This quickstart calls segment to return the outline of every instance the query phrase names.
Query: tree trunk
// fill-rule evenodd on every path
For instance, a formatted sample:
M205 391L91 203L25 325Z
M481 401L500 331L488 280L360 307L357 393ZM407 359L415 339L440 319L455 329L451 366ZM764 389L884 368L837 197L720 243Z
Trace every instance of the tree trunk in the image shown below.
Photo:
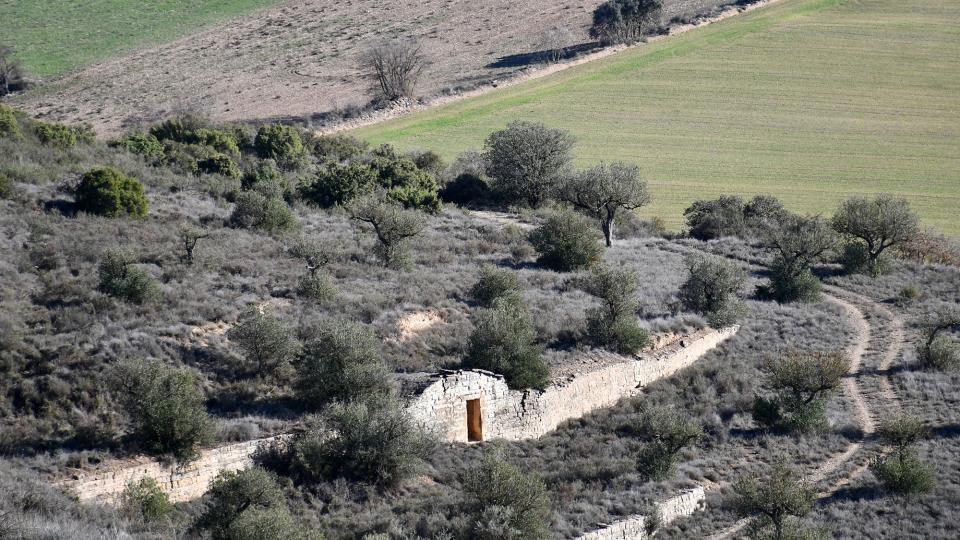
M612 232L613 224L612 220L603 220L601 224L605 240L606 246L611 248L612 244Z

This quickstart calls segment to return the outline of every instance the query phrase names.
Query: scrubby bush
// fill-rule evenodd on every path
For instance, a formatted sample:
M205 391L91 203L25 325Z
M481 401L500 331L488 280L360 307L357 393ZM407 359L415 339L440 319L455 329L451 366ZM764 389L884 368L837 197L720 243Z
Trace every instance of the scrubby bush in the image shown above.
M402 269L410 266L408 247L409 240L422 232L426 225L423 214L417 211L404 209L401 205L387 199L381 194L372 194L354 200L349 206L348 210L353 220L370 225L378 241L374 252L387 268Z
M587 269L601 259L603 248L592 225L586 217L571 211L560 211L548 217L543 224L530 233L529 239L538 254L538 263L552 270L566 272Z
M280 232L292 229L297 226L297 220L289 206L284 200L276 198L268 198L257 192L243 192L237 195L235 207L230 217L230 224L235 227L260 229L269 232Z
M520 294L520 287L516 275L512 272L489 265L481 267L479 281L471 288L470 295L482 307L491 307L495 300L509 296Z
M185 143L196 144L199 140L195 133L206 128L208 121L195 114L183 114L168 119L151 127L150 132L156 139L163 141L173 141Z
M160 488L154 479L145 476L138 482L129 482L122 495L122 506L129 512L148 522L158 521L168 516L174 509L167 496Z
M335 163L327 163L317 167L313 177L306 180L301 184L300 189L301 196L306 200L325 208L348 203L359 197L370 193L377 184L377 176L366 164L356 163L342 165Z
M414 208L430 213L438 213L442 207L439 197L439 187L435 177L427 171L421 169L410 159L392 156L390 151L387 156L377 156L372 159L369 166L376 177L378 184L385 190L388 198L397 202L407 208Z
M770 227L775 226L790 214L779 200L775 197L768 195L756 195L744 205L743 210L745 224L749 230L761 230Z
M716 257L699 256L686 259L686 263L690 275L680 288L679 296L684 308L705 315L712 326L720 327L732 324L743 315L744 307L738 296L739 291L743 288L747 276L742 268L735 263Z
M22 132L13 109L2 104L0 104L0 138L4 138L7 137L15 139L20 139L22 136Z
M241 189L245 191L251 191L259 193L269 199L291 199L293 188L290 182L278 168L274 160L258 160L253 168L242 175L241 180Z
M637 165L620 162L616 162L609 165L603 164L571 176L560 185L558 192L558 198L599 222L607 246L612 246L613 228L619 211L628 212L638 209L649 203L651 199L646 182L640 179Z
M336 297L337 293L336 289L330 276L324 273L311 273L301 278L297 286L296 291L298 296L318 302L327 302Z
M290 515L282 489L273 475L261 468L255 467L239 472L222 472L214 481L208 493L206 508L197 521L196 528L207 531L214 540L266 540L282 538L292 540L304 537Z
M483 369L503 375L508 385L513 389L545 388L549 378L549 369L543 360L541 349L535 345L536 335L525 306L520 302L510 297L505 297L494 302L493 307L480 309L476 314L473 332L469 339L467 352L463 360L463 367Z
M871 200L863 197L854 197L844 201L833 217L831 224L836 231L846 237L854 240L857 247L848 247L844 254L843 262L846 269L851 272L861 272L876 276L886 270L882 257L886 249L908 242L919 233L919 218L910 208L906 200L886 194L880 194Z
M309 330L307 340L296 362L297 375L295 384L296 394L300 401L309 408L317 410L334 401L348 402L371 396L386 395L390 389L388 372L381 356L379 341L370 329L357 323L334 320L328 320Z
M240 178L241 174L240 170L236 163L227 155L222 153L216 153L209 157L197 161L196 166L197 174L217 174L233 178Z
M817 497L816 489L799 479L797 474L781 463L774 466L772 470L738 480L733 487L734 494L733 506L740 515L752 519L751 528L756 538L768 538L778 540L802 538L803 531L799 522L795 518L803 517L810 512Z
M109 217L118 217L127 216L135 218L142 218L146 216L148 206L143 184L136 180L111 167L100 167L92 169L83 175L74 192L77 209L83 212Z
M14 57L14 50L10 47L0 45L0 97L4 96L12 92L26 89L29 83L28 82L20 61Z
M587 310L587 337L594 346L606 348L621 354L634 354L649 343L649 335L644 329L640 328L637 319L638 302L636 296L638 281L636 274L626 269L603 266L599 266L579 281L583 290L599 299L602 307Z
M811 272L812 265L822 260L824 254L835 246L835 237L826 223L818 217L805 217L789 214L774 222L768 222L761 232L764 243L777 252L771 267L771 283L769 289L760 291L762 295L768 295L780 302L813 301L819 297L820 282Z
M14 183L12 179L4 174L0 173L0 200L4 200L12 198L14 193Z
M114 141L109 142L111 147L122 148L129 152L139 155L149 162L156 163L163 159L165 151L164 144L154 136L150 134L141 132L135 132Z
M574 139L568 132L549 128L540 123L514 121L504 129L493 133L486 139L484 158L487 164L487 173L492 180L492 188L497 196L509 204L524 204L536 207L550 198L569 167Z
M670 477L677 456L682 449L694 443L703 436L703 430L700 424L683 418L673 410L660 408L646 411L636 420L620 430L630 435L638 437L644 441L637 454L637 467L639 474L649 481L663 481Z
M405 409L392 399L381 397L346 403L335 403L326 408L306 431L293 442L291 451L293 468L307 481L316 481L340 477L390 488L396 487L423 467L424 462L434 450L436 443L435 439L421 429Z
M33 132L42 144L62 149L67 149L76 146L77 142L77 133L72 127L61 124L53 124L40 122L36 122L33 126Z
M893 448L893 455L878 455L871 461L870 469L887 490L900 494L911 495L929 492L934 486L935 482L933 468L920 460L915 454L913 447L919 441L929 437L929 429L919 418L908 416L899 416L883 422L878 430L878 434L885 443Z
M124 250L106 250L98 266L98 275L99 279L98 290L106 294L131 303L142 304L155 300L160 294L159 287L146 271L135 266L137 259L131 252Z
M947 337L942 332L953 329L960 329L960 311L953 309L944 309L920 322L922 340L918 348L918 355L922 364L929 368L943 371L955 369L960 367L960 346Z
M609 0L596 8L593 13L590 31L590 36L605 45L618 44L630 44L639 40L647 33L659 27L663 7L662 0Z
M334 134L332 135L325 135L315 136L310 139L308 143L312 154L319 159L336 162L343 162L363 156L367 151L369 144L364 141L348 135L340 134Z
M793 431L810 432L822 429L826 426L826 398L838 388L850 368L850 359L843 354L835 353L804 353L789 351L779 355L779 358L769 357L764 366L768 381L774 392L773 398L756 397L754 404L753 415L756 422L765 428L780 428Z
M200 229L188 224L181 224L178 230L178 238L183 249L182 261L189 266L193 265L195 258L195 250L200 240L210 238L213 234L205 229Z
M243 352L246 359L254 368L255 375L262 377L273 376L281 380L286 379L292 369L291 362L299 351L299 344L290 331L281 321L263 309L251 306L239 319L236 325L231 328L227 335L230 340L236 342Z
M168 367L158 362L134 361L121 366L115 378L114 389L132 423L134 436L147 452L160 455L170 454L182 461L187 461L196 457L198 446L210 440L210 422L205 406L205 400L191 372Z
M689 236L701 240L709 240L729 236L744 236L746 229L743 200L736 196L722 196L715 200L697 200L683 212L689 229Z
M486 455L480 465L466 473L463 482L466 497L464 511L469 517L468 537L480 540L523 540L544 539L549 537L548 521L550 506L544 483L537 477L523 473L520 469L491 453Z
M292 170L299 169L306 161L306 151L299 133L296 129L278 124L260 126L254 141L254 147L260 159L272 159L283 169Z

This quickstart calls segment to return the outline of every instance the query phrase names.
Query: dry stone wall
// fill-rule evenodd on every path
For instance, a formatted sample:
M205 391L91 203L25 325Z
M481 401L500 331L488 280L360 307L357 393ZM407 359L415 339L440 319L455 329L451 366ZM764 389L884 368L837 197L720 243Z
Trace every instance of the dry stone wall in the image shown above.
M107 470L79 474L62 484L73 490L81 501L113 504L118 502L128 484L132 482L138 482L145 477L152 478L173 502L181 502L200 497L205 493L216 476L222 472L243 470L253 465L252 459L258 450L273 443L283 441L286 436L278 436L233 444L203 451L197 460L185 465L167 464L145 457L110 465Z
M467 401L478 400L480 404L483 439L499 438L516 440L538 437L554 429L564 421L582 416L596 409L613 405L621 399L635 394L643 387L690 365L704 354L736 333L739 327L735 326L719 330L705 329L665 347L642 355L638 358L618 357L618 361L604 363L572 373L543 390L514 391L509 389L501 376L481 370L467 370L442 373L413 400L408 409L421 424L435 431L443 439L456 442L468 442Z
M701 486L693 489L684 491L678 495L657 505L662 524L667 524L682 516L687 516L705 508L705 492ZM631 518L609 525L581 536L576 540L643 540L650 537L646 530L647 516L636 516Z

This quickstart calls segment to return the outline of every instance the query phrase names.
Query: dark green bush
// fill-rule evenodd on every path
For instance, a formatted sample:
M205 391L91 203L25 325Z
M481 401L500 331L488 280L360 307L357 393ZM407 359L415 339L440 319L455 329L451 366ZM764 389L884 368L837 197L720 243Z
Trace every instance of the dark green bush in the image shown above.
M636 274L624 268L617 268L606 266L598 266L580 280L580 287L586 292L598 298L603 306L587 310L587 336L594 346L606 348L621 354L634 354L649 343L649 334L638 325L637 315L639 304L636 298L638 283Z
M197 174L217 174L233 178L240 178L241 174L240 170L236 163L227 155L222 153L217 153L207 158L196 161L196 168Z
M336 289L329 275L325 273L310 273L302 278L298 284L296 292L300 297L323 303L332 300L337 294Z
M159 455L172 455L182 462L195 458L200 445L210 440L210 420L207 414L204 397L190 371L170 368L156 361L137 361L121 365L115 379L116 396L123 404L133 426L133 434L147 452Z
M282 168L286 170L297 170L306 162L306 151L299 133L296 129L278 124L260 126L254 141L254 147L259 157L263 159L272 159Z
M393 400L382 397L346 403L335 403L326 408L316 420L314 425L292 443L292 461L294 470L310 481L341 477L389 488L396 487L419 470L435 448L435 440L419 428L406 410Z
M507 270L499 269L490 265L486 265L481 268L480 277L477 283L471 288L470 295L478 304L484 307L491 307L496 299L512 295L518 295L520 292L520 287L515 274Z
M124 250L107 250L99 264L98 269L99 282L98 289L105 294L136 304L144 304L157 299L160 295L159 287L146 271L135 266L137 259L132 253Z
M337 162L342 162L360 157L365 154L368 148L368 143L351 136L340 134L326 135L312 137L309 143L312 154L319 159Z
M735 323L738 318L742 316L745 310L738 296L746 280L746 273L741 267L732 262L716 257L701 257L688 258L687 265L690 275L680 288L679 295L681 302L686 309L705 315L711 325L718 328Z
M200 117L195 115L186 114L170 118L162 122L151 127L150 132L156 139L163 141L174 141L183 143L194 144L198 143L198 138L195 134L200 130L205 129L207 121Z
M135 218L144 218L147 214L147 201L144 191L144 186L138 181L111 167L101 167L90 170L83 175L74 192L77 208L80 211L107 217L118 217L127 216Z
M480 309L475 317L475 328L469 339L468 350L463 362L465 368L483 369L503 375L510 388L519 389L533 388L544 389L549 381L549 369L542 358L542 351L535 343L536 335L524 305L509 297L495 301L493 307Z
M650 344L649 332L639 326L635 315L622 315L612 319L604 309L589 309L587 313L587 337L593 346L607 349L619 354L632 355Z
M538 263L552 270L566 272L587 269L601 259L603 248L592 222L580 214L567 210L563 210L553 214L541 225L530 234L529 239L538 254Z
M77 133L72 127L61 124L53 124L38 122L33 125L33 132L42 144L63 149L67 149L76 146L77 142Z
M957 369L960 365L960 346L955 343L946 336L938 336L931 341L927 347L921 349L920 356L924 365L933 369L941 371L949 371Z
M297 376L295 386L297 398L307 407L316 410L333 401L351 401L367 397L386 394L390 388L388 372L381 356L379 341L370 329L360 324L343 321L328 320L311 329L308 334L310 338L305 344L296 364Z
M208 502L205 510L196 523L197 528L208 531L214 540L270 540L282 538L292 540L302 537L289 512L283 492L276 478L270 473L259 467L255 467L239 472L223 472L215 479L208 493Z
M328 163L323 166L318 167L313 177L302 183L300 188L301 196L306 200L325 208L345 204L372 191L377 181L377 176L367 165L356 163L341 165L334 163Z
M637 421L625 427L625 431L644 440L644 444L637 453L637 469L641 476L649 481L662 481L668 479L672 472L677 456L682 449L694 443L703 436L703 430L700 424L683 418L674 411L665 409L654 409L643 413Z
M919 218L910 208L906 199L894 197L888 194L879 194L875 198L853 197L843 201L831 220L831 225L835 231L859 245L859 248L848 248L844 255L844 266L859 272L864 272L876 276L888 270L882 258L887 249L908 243L919 234Z
M12 179L4 174L0 173L0 200L9 199L13 196L14 190L14 183Z
M277 167L273 160L259 160L255 167L243 175L241 181L241 189L245 191L254 191L270 199L290 199L293 189L289 181Z
M483 176L468 172L465 172L460 174L442 188L439 192L439 196L442 201L462 206L476 205L481 206L489 203L492 198L492 192L488 182Z
M493 190L500 199L510 204L525 204L536 207L548 200L568 169L572 158L571 152L575 139L566 131L548 128L541 123L514 121L504 129L491 134L485 142L484 159L487 165L487 173L491 179Z
M683 212L689 229L689 236L701 240L709 240L727 236L744 236L746 229L746 224L744 216L744 203L742 199L736 196L723 196L714 200L697 200Z
M592 25L590 29L590 36L605 45L620 44L630 44L639 40L647 33L656 29L661 22L662 0L609 0L595 8L592 17Z
M439 186L434 176L428 172L420 169L411 159L383 156L371 159L370 168L376 178L378 184L386 190L387 197L407 208L417 209L430 213L438 213L442 207L439 197Z
M22 132L13 109L2 104L0 104L0 138L8 137L16 139L20 139L22 136Z
M529 540L549 538L548 519L550 512L550 503L544 483L534 476L525 474L519 469L498 456L488 453L479 466L467 472L463 481L465 496L464 513L470 517L469 537L478 540Z
M139 516L146 522L158 521L168 516L174 509L167 496L160 488L154 479L144 476L139 482L130 482L122 494L122 506L128 511Z
M289 206L284 200L276 198L268 198L256 192L243 192L237 195L235 207L230 217L230 224L235 227L259 229L269 232L280 232L292 229L297 226L297 220Z
M780 302L813 302L818 299L822 286L820 281L809 268L798 268L796 264L791 264L778 256L771 267L771 281L769 293L773 298Z
M136 132L111 142L110 146L124 149L130 152L141 156L149 162L156 163L163 159L165 151L164 145L154 136L148 133Z
M870 464L871 471L887 490L898 494L911 495L926 493L931 491L935 485L934 468L920 460L912 452L908 451L885 456L879 456L873 459Z

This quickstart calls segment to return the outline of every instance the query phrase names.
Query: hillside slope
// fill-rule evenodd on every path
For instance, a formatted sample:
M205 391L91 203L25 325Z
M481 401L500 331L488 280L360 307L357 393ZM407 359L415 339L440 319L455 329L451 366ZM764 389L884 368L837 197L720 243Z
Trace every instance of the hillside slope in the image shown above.
M430 148L449 158L464 149L480 147L486 135L515 119L532 119L570 130L580 140L575 151L581 165L614 160L636 161L653 187L654 203L643 213L662 217L673 228L681 226L683 209L694 199L713 197L721 193L774 193L795 211L830 213L840 199L855 194L884 191L906 196L928 224L953 235L960 235L960 224L953 214L960 205L960 77L960 4L945 1L841 0L784 0L771 6L532 82L355 131L356 135L375 143L392 142L403 148Z

